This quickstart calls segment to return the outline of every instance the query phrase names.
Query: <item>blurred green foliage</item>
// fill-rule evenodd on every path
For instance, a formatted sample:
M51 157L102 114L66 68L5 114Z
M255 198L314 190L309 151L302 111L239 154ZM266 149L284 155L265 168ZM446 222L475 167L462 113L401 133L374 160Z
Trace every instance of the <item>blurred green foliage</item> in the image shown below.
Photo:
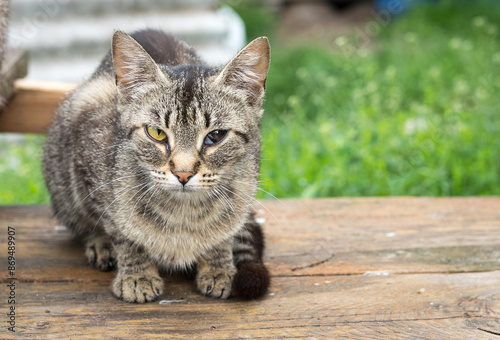
M494 1L447 1L416 7L402 17L394 18L388 27L375 20L358 28L353 35L337 38L338 52L323 47L301 46L290 49L274 48L268 82L265 118L263 123L262 188L280 197L363 196L396 195L485 195L500 194L500 44L499 36L500 8Z
M41 167L41 155L44 136L26 135L22 141L16 138L10 139L4 138L0 139L0 204L28 204L49 203L49 196L45 187Z
M376 19L359 27L352 35L337 38L337 48L308 45L284 47L276 38L272 39L272 66L268 77L264 119L262 123L263 139L261 189L279 197L364 196L395 195L500 195L500 31L500 7L493 1L441 1L437 3L415 7L403 16L392 18L389 26ZM40 171L41 137L29 136L24 146L0 145L0 204L49 202ZM244 1L228 1L246 22L249 40L262 35L270 35L276 20L264 7ZM271 196L263 191L258 196L263 198Z

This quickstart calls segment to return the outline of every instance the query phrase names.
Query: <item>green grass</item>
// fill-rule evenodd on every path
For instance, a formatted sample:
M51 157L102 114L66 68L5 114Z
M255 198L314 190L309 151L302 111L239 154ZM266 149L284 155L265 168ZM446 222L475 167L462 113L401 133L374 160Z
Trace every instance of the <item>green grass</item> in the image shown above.
M262 123L263 139L261 188L279 197L414 195L500 195L500 27L500 7L492 1L441 1L435 5L421 6L396 19L367 46L354 36L340 38L338 51L319 46L282 47L279 41L272 39L272 64L268 79L264 119ZM49 202L40 171L40 138L30 137L25 146L0 146L0 204ZM275 20L265 9L242 1L232 1L246 22L249 39L271 33ZM262 192L259 197L269 197Z
M500 8L491 2L478 1L474 3L442 1L437 5L423 6L396 20L376 38L376 52L367 52L359 38L351 37L339 38L340 52L332 52L321 47L301 46L289 50L274 49L271 70L269 76L263 139L262 188L280 197L365 196L396 195L500 195L500 43L499 36Z
M0 141L0 204L36 204L49 202L49 196L45 187L41 167L41 154L44 137L32 135L26 135L25 141L17 142L8 141L3 138Z

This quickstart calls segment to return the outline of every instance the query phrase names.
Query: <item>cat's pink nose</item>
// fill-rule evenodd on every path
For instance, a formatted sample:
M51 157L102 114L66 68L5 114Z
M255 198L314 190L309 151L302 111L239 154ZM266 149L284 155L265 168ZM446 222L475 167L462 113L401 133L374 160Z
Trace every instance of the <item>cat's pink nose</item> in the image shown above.
M173 172L173 175L176 176L180 183L184 186L190 179L194 174L190 172Z

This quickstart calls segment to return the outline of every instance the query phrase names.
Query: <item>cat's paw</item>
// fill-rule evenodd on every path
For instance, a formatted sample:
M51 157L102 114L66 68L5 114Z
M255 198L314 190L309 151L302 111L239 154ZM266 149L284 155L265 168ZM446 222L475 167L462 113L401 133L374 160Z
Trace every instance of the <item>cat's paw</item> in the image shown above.
M210 268L210 269L199 271L197 275L196 281L198 289L201 293L207 296L215 298L225 299L229 297L231 292L233 278L236 272L235 268L228 269L216 268Z
M126 302L135 303L143 303L157 300L163 292L163 281L158 275L148 275L143 273L130 275L121 275L119 272L112 283L112 290L115 295Z
M85 245L85 254L89 263L94 267L102 271L109 271L113 269L116 265L116 255L115 257L113 246L107 235L96 235L88 238Z

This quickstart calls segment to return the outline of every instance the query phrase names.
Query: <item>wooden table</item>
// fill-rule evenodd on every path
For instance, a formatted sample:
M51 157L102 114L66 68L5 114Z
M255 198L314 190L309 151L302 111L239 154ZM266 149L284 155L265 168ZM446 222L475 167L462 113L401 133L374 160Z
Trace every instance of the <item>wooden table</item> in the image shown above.
M277 338L326 339L500 339L500 198L400 198L323 199L309 200L261 201L275 217L266 210L264 228L267 238L266 260L273 277L272 288L266 297L257 301L246 302L235 299L221 301L199 296L191 279L166 276L166 292L159 302L140 305L121 302L111 295L109 286L114 274L96 271L85 263L82 246L70 239L68 231L52 218L48 206L0 207L0 226L2 318L0 338L50 338L73 339L81 338L106 339L137 337L141 338L234 339ZM9 293L7 263L7 226L16 228L16 334L7 331L6 315L9 311L6 299Z

